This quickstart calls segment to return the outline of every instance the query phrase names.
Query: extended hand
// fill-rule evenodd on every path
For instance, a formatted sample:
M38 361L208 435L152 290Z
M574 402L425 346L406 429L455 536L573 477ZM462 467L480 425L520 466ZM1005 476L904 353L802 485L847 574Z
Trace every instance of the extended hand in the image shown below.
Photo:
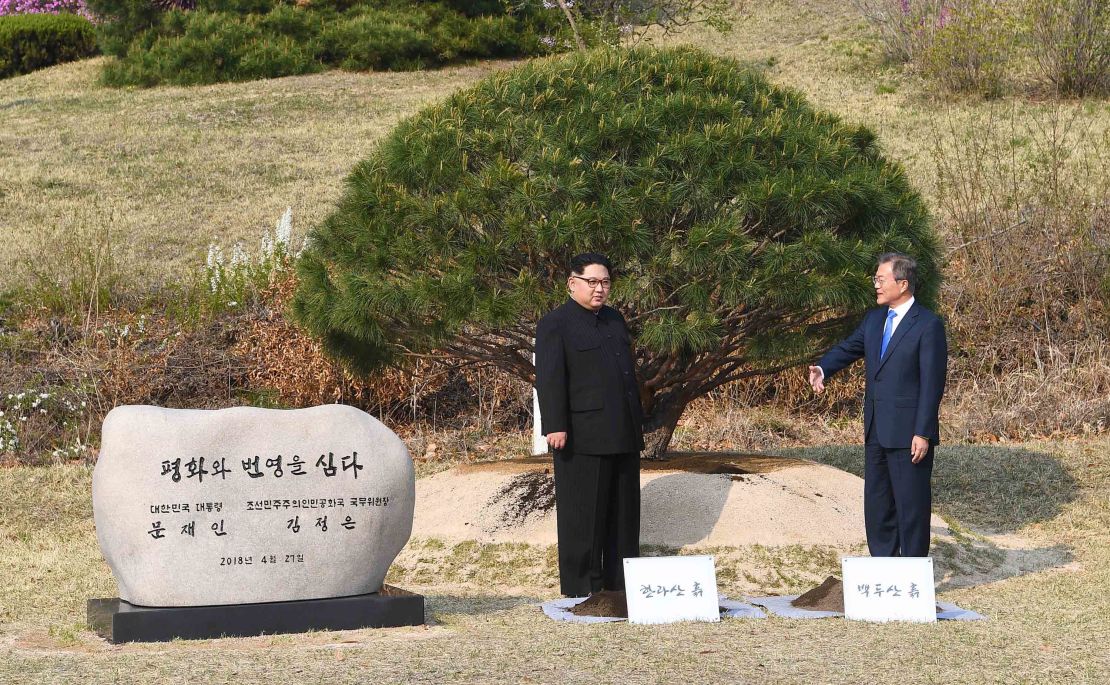
M809 382L811 386L816 393L821 393L824 389L824 375L822 369L818 366L809 366Z
M920 436L915 435L912 440L911 447L912 463L915 464L919 463L928 454L929 444L928 440Z
M555 433L549 433L546 437L548 445L553 449L560 450L564 448L566 444L567 434L566 432L559 432Z

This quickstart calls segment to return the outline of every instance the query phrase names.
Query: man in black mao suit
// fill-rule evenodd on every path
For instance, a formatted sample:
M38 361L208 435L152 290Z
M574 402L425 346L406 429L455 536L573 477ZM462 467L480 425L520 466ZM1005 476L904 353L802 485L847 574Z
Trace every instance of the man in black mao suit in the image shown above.
M611 288L611 264L605 256L588 252L572 259L567 283L570 299L538 321L536 337L536 382L542 431L554 453L559 566L561 591L565 596L583 596L603 590L624 590L623 558L639 556L640 501L639 496L639 453L643 449L642 412L628 330L621 314L605 305Z
M825 380L862 357L867 368L864 404L865 450L865 524L869 551L872 556L928 557L930 540L931 480L934 447L939 443L939 407L946 381L947 347L943 322L932 312L915 302L913 295L917 280L917 263L910 257L895 252L881 255L873 281L879 307L868 312L859 327L847 339L830 349L808 373L813 390L822 393Z

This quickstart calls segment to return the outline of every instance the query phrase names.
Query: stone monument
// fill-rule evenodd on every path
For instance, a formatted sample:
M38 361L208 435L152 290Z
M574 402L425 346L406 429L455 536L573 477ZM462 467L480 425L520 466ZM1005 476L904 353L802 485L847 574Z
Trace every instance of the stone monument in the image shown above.
M89 625L113 642L145 641L420 624L424 614L424 597L383 585L385 573L412 533L416 477L404 442L372 416L349 406L329 405L298 410L277 410L242 407L219 410L181 410L144 406L122 406L112 410L104 420L101 451L93 476L93 506L98 542L119 586L119 598L89 600Z

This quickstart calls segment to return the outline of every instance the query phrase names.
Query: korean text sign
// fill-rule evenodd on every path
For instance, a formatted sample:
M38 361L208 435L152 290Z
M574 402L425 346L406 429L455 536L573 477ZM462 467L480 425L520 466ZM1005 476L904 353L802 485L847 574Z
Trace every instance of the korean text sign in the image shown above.
M936 622L936 615L933 563L931 558L921 557L873 558L869 557L844 557L842 561L845 613L846 619L882 622L891 621Z
M623 560L629 617L630 623L654 624L684 621L719 621L719 609L714 560L713 556L635 557Z

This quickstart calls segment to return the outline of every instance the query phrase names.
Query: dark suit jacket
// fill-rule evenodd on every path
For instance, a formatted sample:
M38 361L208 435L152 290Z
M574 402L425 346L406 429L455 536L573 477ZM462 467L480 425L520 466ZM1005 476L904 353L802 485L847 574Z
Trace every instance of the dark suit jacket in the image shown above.
M935 445L939 443L939 407L946 381L947 361L947 344L943 323L935 314L915 302L898 325L888 345L887 354L880 360L883 331L889 308L884 306L869 310L858 328L846 339L828 351L818 363L827 379L856 360L864 357L866 366L866 388L864 402L865 438L873 429L881 446L889 449L910 447L913 436L920 435Z
M628 330L622 315L607 305L596 314L568 298L566 303L547 314L538 322L536 338L536 386L541 413L542 433L568 432L568 440L565 451L599 455L638 452L643 449L642 425L643 417Z

